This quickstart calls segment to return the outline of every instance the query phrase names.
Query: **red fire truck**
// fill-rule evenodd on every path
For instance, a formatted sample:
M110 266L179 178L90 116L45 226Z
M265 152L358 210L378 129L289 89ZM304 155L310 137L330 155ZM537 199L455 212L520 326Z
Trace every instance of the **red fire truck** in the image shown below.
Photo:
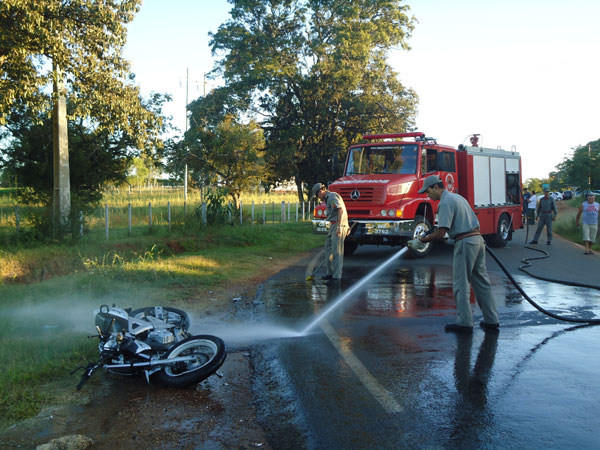
M521 163L519 154L514 151L478 147L478 135L471 135L471 146L460 145L457 149L437 143L435 139L426 137L423 132L408 133L373 135L363 136L364 143L354 145L349 148L343 177L339 178L329 185L328 189L341 195L345 203L348 214L351 230L345 242L345 254L351 254L360 245L405 245L408 240L428 232L437 222L437 207L439 202L433 202L424 194L417 194L425 178L433 174L439 175L448 190L459 194L466 198L479 219L481 232L489 245L503 248L512 237L512 231L522 228ZM326 220L325 205L321 204L314 209L313 233L327 233L329 224ZM429 253L432 244L428 244L424 249L418 252L411 250L412 256L421 257Z

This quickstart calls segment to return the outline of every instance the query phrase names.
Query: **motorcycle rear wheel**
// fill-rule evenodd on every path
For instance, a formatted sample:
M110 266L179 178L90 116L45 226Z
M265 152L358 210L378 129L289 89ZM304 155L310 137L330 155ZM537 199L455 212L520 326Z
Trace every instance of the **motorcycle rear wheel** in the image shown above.
M162 306L163 313L166 313L166 321L185 331L189 330L190 322L189 315L184 311L172 307ZM133 310L129 315L138 319L143 319L148 316L156 317L155 310L155 306L145 307Z
M176 344L165 354L164 359L193 355L197 358L188 362L182 362L171 365L164 366L163 369L152 375L152 379L167 386L181 388L197 383L207 378L215 372L222 365L226 358L225 344L220 338L210 335L193 336Z

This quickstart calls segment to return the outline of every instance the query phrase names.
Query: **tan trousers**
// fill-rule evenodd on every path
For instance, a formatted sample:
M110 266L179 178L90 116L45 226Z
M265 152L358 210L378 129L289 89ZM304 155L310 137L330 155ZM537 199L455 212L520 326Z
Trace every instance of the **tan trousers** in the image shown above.
M345 238L349 232L349 227L345 226L341 226L341 234L337 236L337 226L330 227L326 240L324 251L327 259L326 266L328 275L332 275L333 278L341 278L342 275L344 252L344 242Z
M457 310L457 323L466 326L473 326L473 320L470 302L470 292L472 287L478 304L483 315L484 322L492 324L498 323L498 318L496 306L492 293L491 284L487 273L485 253L485 244L482 237L478 235L465 238L455 243L453 262L453 289Z

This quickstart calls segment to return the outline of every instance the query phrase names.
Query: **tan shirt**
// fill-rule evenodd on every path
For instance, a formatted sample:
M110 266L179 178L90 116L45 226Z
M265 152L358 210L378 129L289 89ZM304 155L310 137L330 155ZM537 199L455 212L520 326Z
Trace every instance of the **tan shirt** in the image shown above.
M327 192L326 203L327 220L343 225L348 226L348 217L344 202L340 195L334 192Z

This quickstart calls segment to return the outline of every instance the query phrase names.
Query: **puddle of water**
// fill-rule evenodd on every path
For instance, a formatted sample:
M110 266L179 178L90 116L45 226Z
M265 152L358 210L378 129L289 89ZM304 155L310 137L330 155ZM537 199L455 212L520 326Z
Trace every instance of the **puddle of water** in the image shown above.
M219 337L225 341L228 345L247 345L267 340L299 337L300 333L298 331L285 326L273 323L260 323L252 324L219 322L205 322L193 320L190 332L193 334L211 334Z

